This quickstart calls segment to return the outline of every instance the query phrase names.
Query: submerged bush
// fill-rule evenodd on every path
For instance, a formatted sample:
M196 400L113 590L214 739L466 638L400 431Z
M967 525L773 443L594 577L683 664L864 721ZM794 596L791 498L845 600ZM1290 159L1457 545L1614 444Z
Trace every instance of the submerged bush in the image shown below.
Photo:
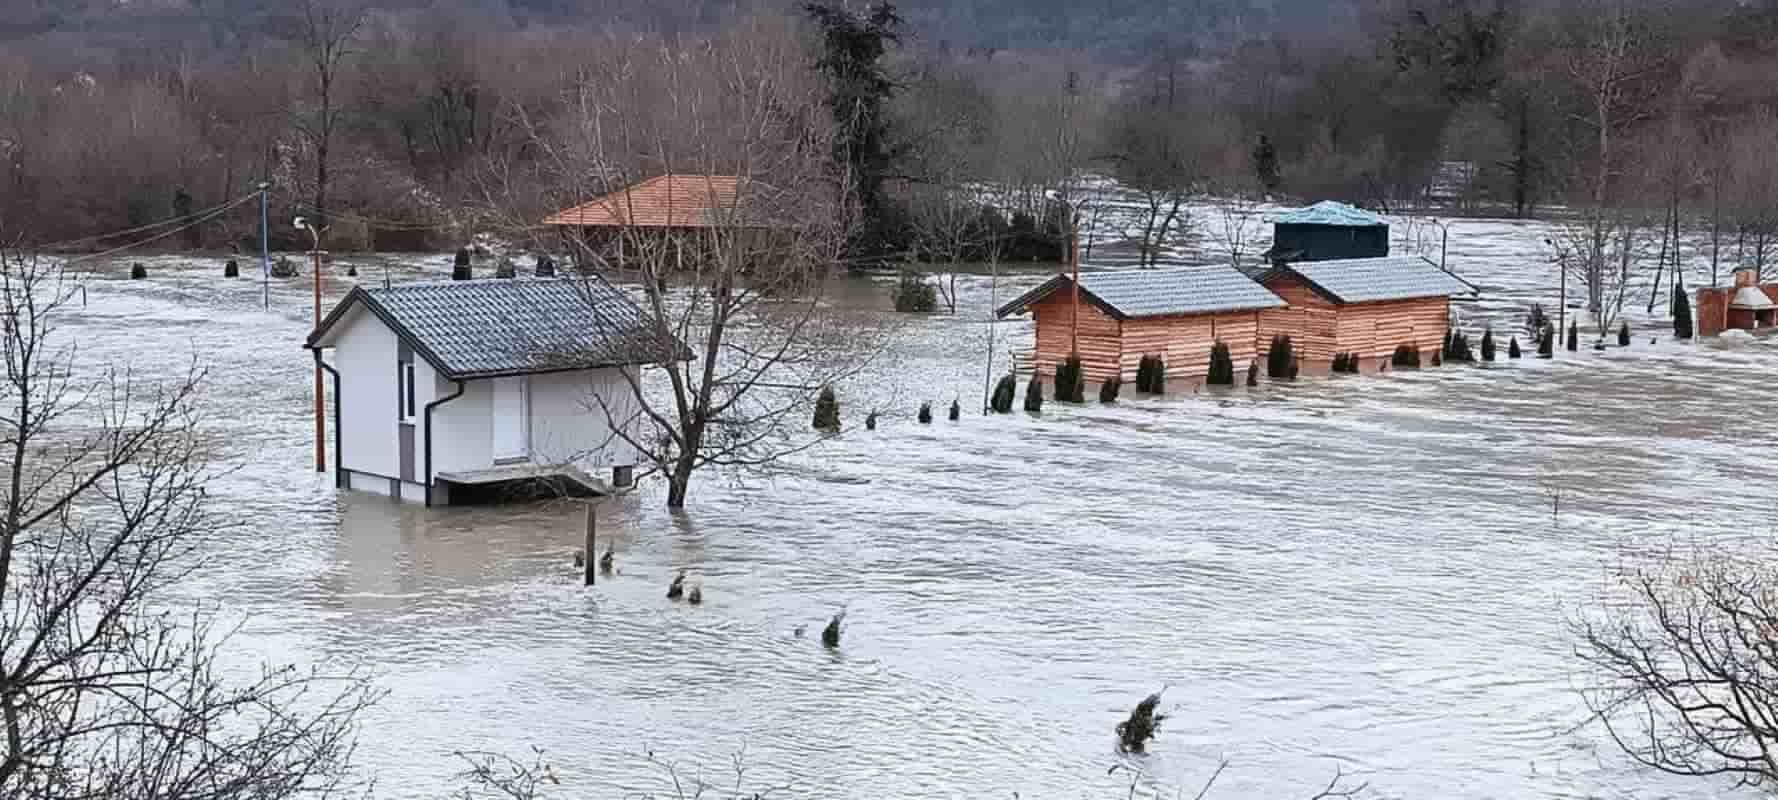
M1509 359L1518 359L1522 357L1520 345L1517 341L1516 336L1511 336L1509 340L1508 355Z
M1622 321L1618 333L1618 344L1622 347L1628 347L1631 343L1631 334L1628 326L1627 321Z
M902 272L893 294L894 311L906 313L925 313L934 311L937 306L937 292L935 287L924 279L923 275L910 269Z
M1572 352L1578 351L1578 327L1577 322L1571 321L1568 329L1566 341L1566 349Z
M1160 726L1168 716L1157 709L1161 700L1161 693L1157 692L1148 696L1136 705L1126 720L1118 724L1116 729L1119 739L1120 749L1126 752L1141 753L1145 751L1146 743L1155 737Z
M1077 403L1084 403L1084 369L1080 358L1077 354L1071 356L1062 363L1057 366L1055 374L1055 388L1054 399L1058 401Z
M949 421L959 421L961 412L960 402L954 399L950 407L948 414Z
M1257 387L1259 384L1259 377L1260 369L1257 360L1251 360L1247 371L1246 386L1251 387Z
M1553 358L1554 346L1554 327L1546 327L1543 331L1540 338L1538 348L1538 354L1540 358Z
M1116 376L1105 379L1100 388L1099 398L1102 403L1116 403L1121 389L1121 379Z
M996 385L991 398L990 405L994 412L1004 414L1012 411L1017 391L1017 383L1015 375L1009 373L1001 378Z
M932 413L929 402L923 402L920 407L917 414L917 421L921 424L930 424L932 421Z
M1294 350L1291 338L1288 334L1280 334L1274 336L1270 343L1267 355L1267 377L1274 379L1287 378L1291 377L1291 366L1294 360Z
M1035 373L1027 384L1023 407L1026 412L1040 412L1043 404L1043 399L1041 383L1039 378Z
M831 386L824 386L819 393L815 406L813 420L813 426L816 430L832 432L840 430L840 414L836 395Z
M1391 363L1393 367L1410 367L1417 368L1421 366L1421 355L1417 346L1408 344L1402 344L1397 347L1392 356Z
M1165 394L1165 366L1163 358L1158 355L1146 355L1140 359L1135 386L1137 393L1156 394Z
M1496 355L1496 345L1492 333L1491 328L1485 329L1484 335L1481 341L1481 354L1483 362L1494 362Z
M1234 371L1230 351L1227 344L1221 341L1217 341L1213 345L1210 355L1208 371L1206 377L1206 383L1210 385L1232 386L1234 382Z
M1681 288L1674 293L1672 309L1673 317L1673 327L1676 338L1683 340L1688 340L1694 337L1693 319L1690 302L1684 290Z

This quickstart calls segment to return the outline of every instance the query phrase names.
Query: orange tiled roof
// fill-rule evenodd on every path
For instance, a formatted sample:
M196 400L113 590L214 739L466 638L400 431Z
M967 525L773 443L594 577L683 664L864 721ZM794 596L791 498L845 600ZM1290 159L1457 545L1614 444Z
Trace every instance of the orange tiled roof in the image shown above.
M741 178L736 176L668 174L656 177L551 215L543 221L548 225L603 227L706 227L714 225L724 214L733 212Z

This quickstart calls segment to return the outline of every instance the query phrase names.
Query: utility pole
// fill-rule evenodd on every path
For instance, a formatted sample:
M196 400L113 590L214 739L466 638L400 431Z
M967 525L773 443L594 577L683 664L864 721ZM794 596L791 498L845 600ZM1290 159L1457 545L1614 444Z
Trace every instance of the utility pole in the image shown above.
M315 367L315 432L316 472L326 472L325 417L325 393L322 367L318 362ZM304 218L298 217L295 221L296 227L307 230L313 241L312 261L314 296L313 314L314 329L318 329L321 318L322 270L320 232Z
M269 203L268 194L271 183L263 181L258 184L261 209L261 234L262 266L262 301L264 308L269 310L269 278L271 266L269 255Z

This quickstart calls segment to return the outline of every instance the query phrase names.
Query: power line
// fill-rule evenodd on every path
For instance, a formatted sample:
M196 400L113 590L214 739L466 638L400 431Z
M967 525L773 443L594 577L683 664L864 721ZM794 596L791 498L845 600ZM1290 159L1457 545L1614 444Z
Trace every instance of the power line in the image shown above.
M36 250L47 250L71 246L84 243L142 232L165 226L188 222L198 216L209 215L216 211L227 210L239 205L244 199L257 196L258 191L201 211L135 227L112 232L32 246Z
M216 208L204 216L193 219L185 225L165 231L154 236L104 251L85 255L70 259L62 264L66 266L112 255L160 240L205 223L250 200L256 198L258 193L256 192L238 199L228 204Z

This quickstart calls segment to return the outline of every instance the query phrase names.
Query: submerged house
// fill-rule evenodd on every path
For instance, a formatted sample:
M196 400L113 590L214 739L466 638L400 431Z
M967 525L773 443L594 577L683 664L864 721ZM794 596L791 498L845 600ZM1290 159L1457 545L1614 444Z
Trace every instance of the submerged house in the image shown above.
M578 492L605 492L628 484L639 455L623 436L635 433L636 405L632 388L642 366L690 357L682 342L663 334L629 298L600 279L509 279L410 284L378 289L354 288L319 324L305 344L334 379L336 484L340 486L432 505L541 480Z
M1389 226L1380 216L1352 206L1332 201L1323 201L1310 206L1285 212L1274 218L1274 235L1272 248L1265 254L1265 259L1274 263L1344 259L1381 258L1389 256Z
M1294 350L1307 366L1331 362L1337 353L1357 353L1364 364L1389 358L1401 344L1413 346L1427 355L1440 348L1450 323L1450 303L1453 297L1475 297L1476 287L1418 257L1401 257L1306 261L1275 265L1257 277L1264 287L1288 303L1288 307L1261 311L1259 338L1268 342L1274 334L1290 334Z
M560 229L565 237L577 237L589 250L620 264L631 249L648 247L652 242L669 240L682 244L697 238L685 235L717 231L771 235L793 226L771 222L775 216L767 210L763 184L753 183L743 176L696 174L664 174L609 193L547 216L542 224ZM576 246L569 251L577 254L583 251Z
M999 318L1030 312L1036 324L1036 346L1030 356L1035 372L1049 378L1077 347L1087 382L1097 384L1114 375L1131 382L1145 355L1162 355L1169 377L1202 377L1207 374L1211 347L1218 339L1227 343L1237 364L1255 357L1262 312L1285 307L1285 301L1232 267L1211 266L1169 269L1092 272L1081 273L1076 304L1074 280L1067 274L1056 276L996 310Z
M1696 290L1695 311L1698 336L1716 336L1727 330L1764 330L1778 325L1778 283L1759 284L1757 271L1751 267L1734 270L1732 286L1726 287L1707 287Z

